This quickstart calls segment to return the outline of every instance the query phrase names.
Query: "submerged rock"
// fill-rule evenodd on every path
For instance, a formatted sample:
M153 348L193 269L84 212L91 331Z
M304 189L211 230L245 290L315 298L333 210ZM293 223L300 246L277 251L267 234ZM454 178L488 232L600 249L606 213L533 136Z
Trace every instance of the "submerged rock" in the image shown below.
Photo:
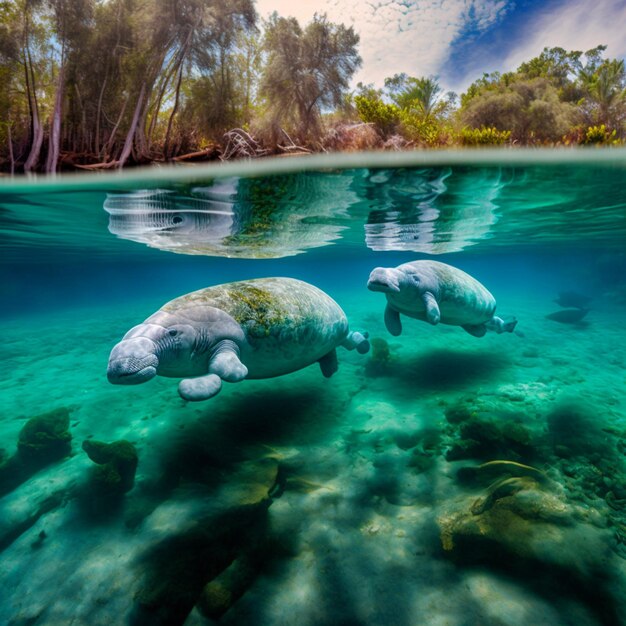
M92 461L99 466L93 470L92 481L99 492L112 494L117 493L126 493L132 489L138 462L138 456L135 446L130 442L123 440L108 443L92 440L84 440L82 447Z
M618 591L623 582L618 568L611 565L611 532L597 526L595 511L571 505L561 493L548 492L530 475L505 479L493 484L480 497L466 496L437 518L443 552L460 564L489 566L520 578L531 587L536 586L541 592L557 597L561 594L579 594L592 610L601 616L602 623L620 623L617 617L620 611L621 596Z
M16 454L10 457L3 456L0 460L0 496L10 492L46 466L67 456L71 451L71 434L68 430L69 426L69 409L61 408L30 418L25 424L19 434Z
M20 432L17 446L20 459L27 465L36 466L42 466L65 457L71 452L71 441L72 437L69 431L69 419L70 413L68 409L64 407L30 418Z
M237 601L254 581L271 545L268 540L267 514L279 479L278 462L272 458L265 457L245 461L223 473L218 488L214 490L198 485L179 490L177 494L153 513L145 522L147 526L151 524L162 532L169 524L172 530L140 559L144 575L136 594L140 623L161 624L182 623L196 604L202 614L218 617ZM197 501L196 510L192 515L190 505ZM188 510L187 514L181 517L181 511Z

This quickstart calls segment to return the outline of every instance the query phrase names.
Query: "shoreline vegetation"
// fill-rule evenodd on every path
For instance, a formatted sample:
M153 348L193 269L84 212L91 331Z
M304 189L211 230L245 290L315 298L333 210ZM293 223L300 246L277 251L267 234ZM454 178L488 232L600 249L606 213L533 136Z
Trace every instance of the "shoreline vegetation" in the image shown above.
M468 146L542 146L623 145L626 139L626 72L624 60L607 58L604 44L583 52L549 47L510 73L484 73L461 94L445 93L436 77L388 76L382 89L360 83L352 89L352 78L362 62L358 52L359 37L354 30L318 14L305 26L274 13L266 21L258 17L253 0L34 0L0 1L0 172L8 173L114 169L163 162L188 162L327 152L373 150L407 150Z

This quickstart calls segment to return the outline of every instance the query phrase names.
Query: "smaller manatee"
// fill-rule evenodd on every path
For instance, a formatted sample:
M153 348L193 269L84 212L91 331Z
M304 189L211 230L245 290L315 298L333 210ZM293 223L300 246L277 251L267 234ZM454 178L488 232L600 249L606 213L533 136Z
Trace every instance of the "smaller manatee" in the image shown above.
M387 302L384 318L387 329L393 336L399 336L402 331L400 314L425 321L433 325L440 323L450 325L460 326L470 334L481 338L489 329L499 333L514 331L517 322L514 318L506 321L495 315L496 302L493 296L481 283L465 272L446 264L439 262L424 260L407 263L394 268L376 268L371 272L367 286L372 291L385 293Z

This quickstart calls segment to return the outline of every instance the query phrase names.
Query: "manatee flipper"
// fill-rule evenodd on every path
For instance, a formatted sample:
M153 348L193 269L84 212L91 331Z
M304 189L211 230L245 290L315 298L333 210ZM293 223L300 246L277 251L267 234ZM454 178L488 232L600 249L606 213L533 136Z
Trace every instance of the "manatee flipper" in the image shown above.
M353 331L348 334L347 338L343 341L341 345L348 350L352 350L356 349L359 354L365 354L370 350L370 345L368 340L369 334L365 332L361 333L357 331Z
M223 380L230 382L238 382L244 379L248 373L246 366L239 360L239 348L235 343L229 340L223 340L218 345L211 358L209 365L209 373L218 375Z
M218 394L221 389L222 381L218 375L214 374L209 374L201 377L185 379L180 382L178 388L179 394L184 400L193 401L199 401L206 400Z
M487 330L486 324L478 324L476 325L463 325L462 328L471 335L477 337L482 337L486 334Z
M329 378L338 370L338 363L336 349L333 349L332 351L322 357L318 362L320 366L321 371L324 377Z
M494 331L499 334L506 332L513 332L517 323L517 319L513 317L507 321L505 321L501 318L494 315L492 319L486 324L488 329Z
M402 331L402 325L399 312L394 309L387 303L384 314L384 322L388 332L394 336L399 336Z
M426 319L430 324L435 325L439 323L441 315L439 307L437 302L434 296L431 292L424 292L422 295L423 300L426 310Z

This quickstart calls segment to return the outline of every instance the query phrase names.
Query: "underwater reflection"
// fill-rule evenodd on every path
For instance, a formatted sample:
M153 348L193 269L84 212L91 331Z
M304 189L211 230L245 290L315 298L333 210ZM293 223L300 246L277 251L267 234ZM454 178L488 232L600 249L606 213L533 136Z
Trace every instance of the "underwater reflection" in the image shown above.
M325 246L340 237L340 232L347 226L337 222L338 218L347 217L346 208L357 198L349 189L351 178L338 175L295 174L286 176L252 179L232 178L216 180L211 184L175 189L158 189L108 194L103 207L109 215L109 231L119 237L164 250L183 254L249 258L277 258L296 255L307 249Z
M374 208L370 213L365 228L365 240L368 247L375 251L398 250L435 254L441 254L459 251L490 236L491 229L498 219L496 199L504 185L499 169L466 169L453 171L449 168L425 168L417 170L382 170L372 171L360 181L360 194L369 200Z
M249 258L276 258L295 255L310 249L327 245L340 238L356 239L362 244L362 226L364 222L366 246L375 251L392 250L439 254L459 251L491 236L491 230L498 218L496 201L504 184L499 170L478 169L422 168L418 169L384 170L357 169L340 172L306 172L252 179L240 178L217 179L201 186L186 186L108 194L103 208L109 213L109 231L117 236L168 251L189 254ZM352 227L352 233L342 232Z

